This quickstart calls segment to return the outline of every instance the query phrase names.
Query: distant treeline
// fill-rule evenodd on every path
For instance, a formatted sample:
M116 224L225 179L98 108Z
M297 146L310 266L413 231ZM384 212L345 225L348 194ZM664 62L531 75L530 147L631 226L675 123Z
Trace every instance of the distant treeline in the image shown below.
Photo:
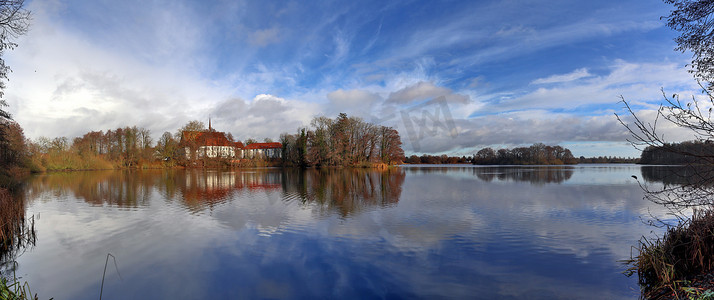
M608 164L619 163L623 163L634 164L639 162L640 160L639 158L621 157L606 156L590 157L587 158L582 156L578 159L578 163L589 164L607 163Z
M714 142L709 141L705 142L697 141L686 141L686 142L666 144L657 147L653 146L649 146L643 150L640 160L640 164L682 165L689 164L695 164L710 163L714 158Z
M504 164L508 165L519 164L529 165L540 164L549 164L553 165L564 164L589 164L638 163L640 159L636 158L607 156L589 157L580 156L578 159L572 158L572 154L567 154L566 149L559 146L549 146L541 147L546 155L539 159L537 155L532 154L537 152L538 144L536 144L537 148L531 149L533 146L527 148L503 149L496 151L490 148L481 149L475 156L460 156L434 155L422 154L421 156L413 155L406 158L405 163L410 164L466 164L495 165ZM523 157L536 158L535 161L526 162ZM531 154L525 155L526 151L534 150ZM561 153L560 157L557 153Z
M577 164L578 162L569 149L558 146L550 146L542 143L538 143L528 147L519 147L512 149L503 149L495 150L491 148L483 148L477 152L472 160L472 164L483 165L550 165Z
M401 147L401 140L398 132L394 128L372 124L355 117L349 117L342 112L335 120L324 116L313 118L310 128L300 128L296 134L283 133L279 139L283 146L282 153L282 161L284 166L298 166L302 167L313 166L370 166L374 164L401 164L404 160L404 152Z
M422 156L412 155L407 158L405 162L409 164L470 164L472 161L472 157L460 156L462 157L454 156L441 155L439 156L423 154Z

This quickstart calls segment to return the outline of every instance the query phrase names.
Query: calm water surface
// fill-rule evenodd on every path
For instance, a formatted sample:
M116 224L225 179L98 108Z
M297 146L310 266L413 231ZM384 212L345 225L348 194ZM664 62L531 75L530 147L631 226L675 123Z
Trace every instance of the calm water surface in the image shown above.
M18 274L42 297L60 299L98 299L107 252L115 255L119 273L110 261L104 284L103 299L388 298L574 299L632 299L638 297L636 278L624 277L621 260L630 257L630 248L642 236L654 230L641 222L649 213L664 214L658 207L642 199L643 193L632 175L654 182L662 174L636 165L593 165L568 167L407 166L385 171L347 170L290 170L270 169L233 171L177 170L118 172L57 173L33 177L26 185L27 215L36 217L37 244L18 258Z

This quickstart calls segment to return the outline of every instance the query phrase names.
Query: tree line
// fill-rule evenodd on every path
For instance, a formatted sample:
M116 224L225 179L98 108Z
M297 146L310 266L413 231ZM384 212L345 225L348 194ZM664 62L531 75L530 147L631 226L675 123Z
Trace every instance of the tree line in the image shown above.
M468 164L472 163L472 156L465 156L457 157L459 156L438 155L440 156L424 154L420 156L412 155L407 158L405 162L409 164Z
M297 166L301 167L314 166L370 166L374 164L398 164L404 162L404 152L401 146L401 141L398 131L392 128L369 123L357 117L348 117L345 113L341 113L334 119L323 116L313 118L309 128L299 128L296 134L282 133L279 141L283 145L282 158L284 166Z
M664 143L661 145L652 145L648 146L641 152L640 164L682 165L689 164L711 164L714 159L714 142L710 140L703 141L687 141L679 143Z
M134 126L121 127L104 131L91 131L81 136L71 139L66 137L26 139L19 123L6 119L0 121L0 166L3 170L0 175L0 185L9 182L23 172L42 172L48 170L83 170L129 168L155 168L179 166L192 166L197 158L188 158L183 151L187 148L195 148L199 146L194 139L183 137L184 133L195 134L199 132L216 131L211 128L207 129L202 121L190 121L174 133L164 132L156 142L152 139L150 129ZM366 123L362 119L340 114L337 118L315 117L311 123L311 128L302 128L295 134L282 134L280 140L283 146L281 159L271 161L272 165L295 166L370 166L377 163L390 164L398 164L404 161L404 154L398 132L392 128ZM229 165L234 162L231 158L221 158L209 159L205 157L197 159L212 161L214 163L202 165L222 166ZM264 160L259 165L266 165L266 158L256 157L249 160ZM226 133L226 139L230 142L235 142L232 134ZM250 138L245 141L246 145L257 143L255 139ZM264 142L272 142L272 139L266 138Z
M550 165L577 164L577 161L569 149L559 146L551 146L540 143L536 143L529 147L519 147L511 149L504 148L496 150L489 147L481 149L474 155L473 164L482 165Z
M432 155L424 154L420 156L412 155L406 158L405 163L410 164L472 164L476 155L472 156L464 156ZM606 156L588 157L580 156L575 163L582 164L609 164L626 163L631 164L638 163L640 159L638 158L611 156Z
M588 157L580 156L578 159L578 163L589 164L603 164L601 163L610 164L620 164L618 163L634 164L639 163L640 159L638 158L626 157L606 156Z

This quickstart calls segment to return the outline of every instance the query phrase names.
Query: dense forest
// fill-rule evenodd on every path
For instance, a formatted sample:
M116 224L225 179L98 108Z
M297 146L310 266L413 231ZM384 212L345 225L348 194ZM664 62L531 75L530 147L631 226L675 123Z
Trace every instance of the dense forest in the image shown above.
M714 162L714 143L710 141L688 141L679 143L666 143L661 146L649 146L643 150L640 160L641 164L677 165L710 163Z
M569 149L558 146L551 146L540 143L527 147L519 147L511 149L503 149L495 150L491 148L483 148L477 152L472 161L473 164L482 165L550 165L577 164L578 162Z
M288 166L368 166L379 163L389 165L402 163L404 159L404 152L401 147L401 140L398 132L393 128L372 124L355 117L349 117L342 112L336 119L320 116L313 119L309 128L300 128L296 134L282 133L279 141L283 146L282 153L283 165Z

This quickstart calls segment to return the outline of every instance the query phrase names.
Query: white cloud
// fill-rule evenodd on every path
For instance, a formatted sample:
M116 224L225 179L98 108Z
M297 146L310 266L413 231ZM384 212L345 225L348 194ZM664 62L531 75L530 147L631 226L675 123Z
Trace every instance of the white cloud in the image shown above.
M363 90L346 90L338 89L338 90L328 93L327 98L329 101L329 114L335 115L341 112L350 112L350 114L364 117L370 115L374 104L383 99L376 93Z
M273 137L308 124L314 115L334 116L343 112L400 129L407 151L413 146L403 117L405 112L426 115L446 112L437 99L443 96L458 135L434 133L419 137L422 152L462 151L479 145L592 140L596 141L619 142L625 138L622 127L613 121L609 105L616 111L620 94L645 112L662 100L659 87L665 87L668 93L697 94L697 88L681 62L648 63L614 60L604 68L589 65L570 67L571 73L521 79L523 84L516 89L496 90L501 82L481 84L479 78L494 78L493 73L468 70L480 62L496 62L512 57L522 57L537 50L629 31L644 31L661 26L656 22L628 21L588 18L567 23L542 25L530 19L511 25L475 26L490 23L490 19L476 20L468 13L453 16L438 26L421 27L395 34L395 27L374 23L373 27L363 26L362 16L354 16L343 6L299 29L279 22L255 25L258 30L248 31L241 20L230 23L242 36L233 38L245 44L237 52L209 50L212 41L225 32L214 33L205 18L184 4L163 6L155 5L140 11L116 4L130 12L123 16L96 15L101 29L72 26L62 22L63 8L47 1L38 0L31 3L34 19L32 30L19 41L20 47L7 53L6 60L14 69L6 95L11 111L31 138L42 136L77 136L89 131L136 125L148 128L157 136L166 131L172 132L190 120L206 120L211 114L215 128L230 132L239 139ZM352 46L361 45L360 32L365 28L379 36L379 41L368 46L370 55L353 53ZM268 46L297 39L286 58L275 61L261 57L260 53L281 54ZM140 25L123 26L127 19L136 20ZM347 22L350 17L360 19L359 24ZM583 112L592 107L598 111Z
M277 139L282 132L292 133L299 128L308 124L312 117L321 113L321 109L318 105L296 100L289 100L269 94L261 94L254 97L252 101L247 101L237 98L228 99L218 104L209 111L213 119L213 127L218 130L232 133L236 139L243 140L250 138L261 140L265 138Z
M438 86L431 82L424 82L422 81L410 86L405 87L397 91L390 93L388 99L386 100L388 103L403 104L409 104L441 96L446 96L447 101L464 104L470 101L469 97L463 95L455 94L450 89Z
M533 81L532 80L532 84L543 84L556 83L567 82L576 80L592 76L586 68L581 68L567 74L554 75L544 78L540 78Z
M584 80L563 82L568 84L548 88L541 87L510 98L499 101L490 106L482 108L486 111L492 112L533 109L573 109L589 105L600 104L613 104L619 101L621 94L629 101L661 102L662 96L660 88L664 87L680 92L692 94L697 90L696 82L692 80L685 67L674 63L631 63L620 60L616 60L613 64L609 66L610 73L602 76L594 76ZM562 76L567 78L567 74Z

